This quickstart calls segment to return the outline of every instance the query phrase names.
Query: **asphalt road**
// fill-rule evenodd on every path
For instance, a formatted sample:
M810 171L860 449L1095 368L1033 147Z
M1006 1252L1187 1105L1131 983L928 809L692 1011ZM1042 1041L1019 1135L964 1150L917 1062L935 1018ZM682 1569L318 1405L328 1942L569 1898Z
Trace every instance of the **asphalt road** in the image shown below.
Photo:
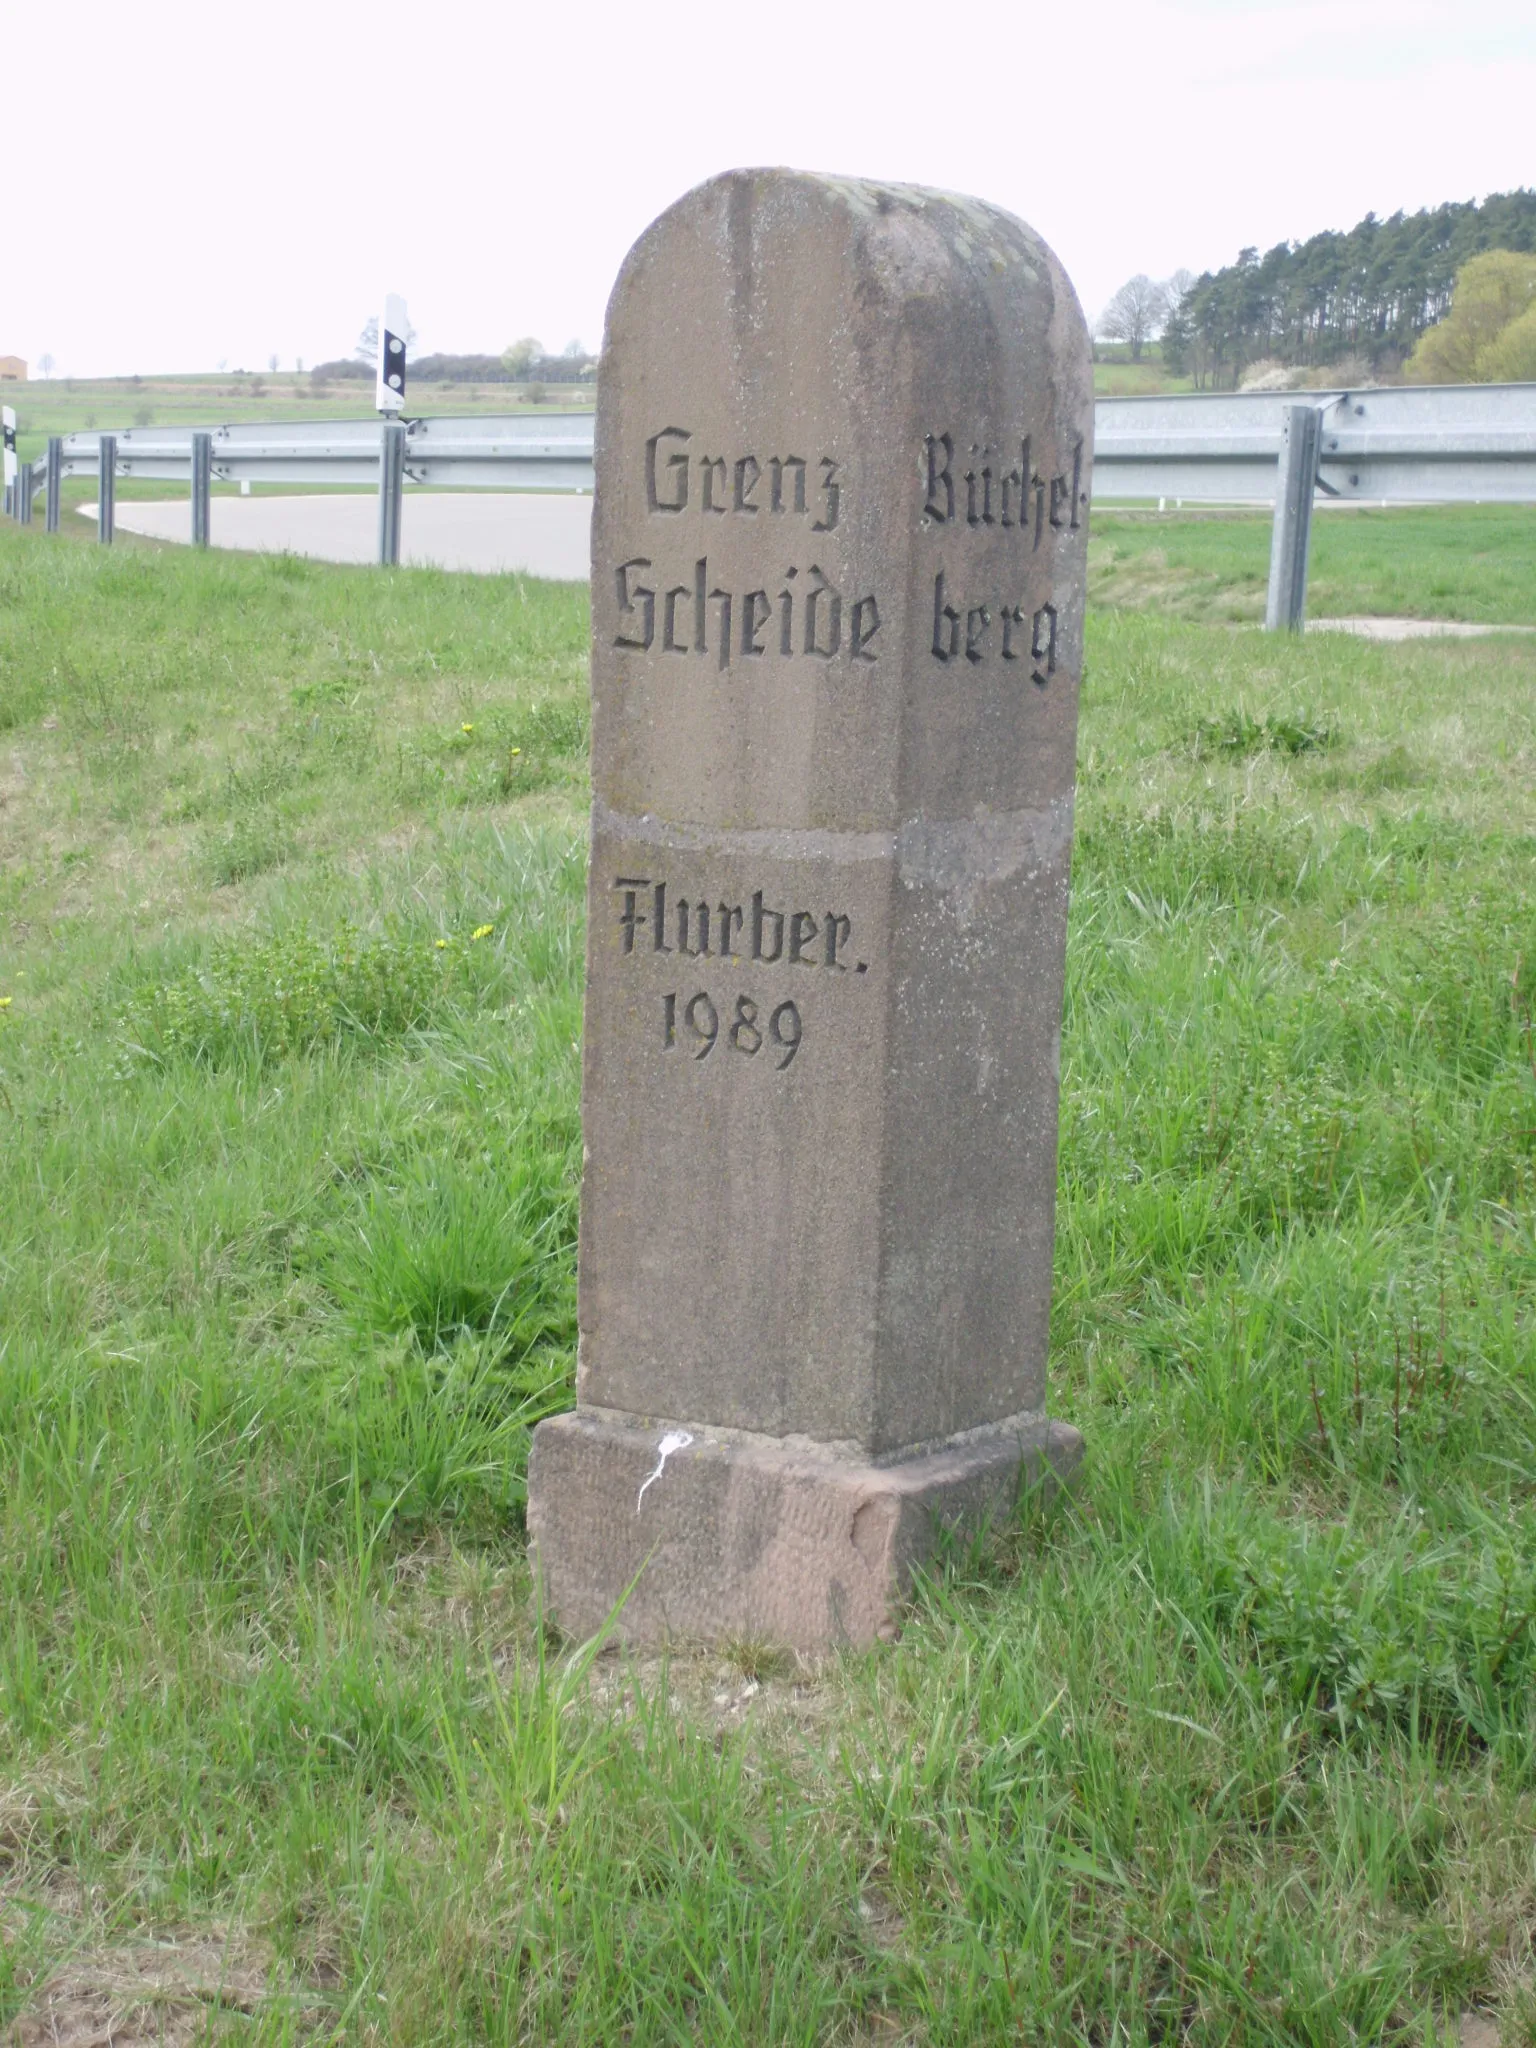
M517 571L552 580L588 580L592 498L552 493L408 493L402 506L402 563L489 574ZM211 539L215 546L245 551L293 553L335 562L364 563L376 560L378 505L372 494L214 497L211 504ZM190 507L185 499L118 502L116 525L129 532L169 541L189 542ZM96 507L81 507L94 521Z

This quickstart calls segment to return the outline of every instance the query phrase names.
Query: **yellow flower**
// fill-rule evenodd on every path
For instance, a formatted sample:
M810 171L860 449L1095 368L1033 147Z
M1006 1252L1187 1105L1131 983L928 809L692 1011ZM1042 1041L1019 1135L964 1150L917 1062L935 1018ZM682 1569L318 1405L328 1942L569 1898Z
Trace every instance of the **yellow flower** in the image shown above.
M461 731L466 734L473 733L474 727L472 723L466 722L461 725Z
M510 750L510 757L515 758L520 756L522 751L520 747L512 747Z
M11 1006L13 999L9 994L0 998L0 1009L4 1009Z
M436 948L440 950L446 949L448 945L448 941L444 938L440 938L435 941Z
M488 923L476 927L471 935L472 939L477 941L492 934L494 930L494 925Z

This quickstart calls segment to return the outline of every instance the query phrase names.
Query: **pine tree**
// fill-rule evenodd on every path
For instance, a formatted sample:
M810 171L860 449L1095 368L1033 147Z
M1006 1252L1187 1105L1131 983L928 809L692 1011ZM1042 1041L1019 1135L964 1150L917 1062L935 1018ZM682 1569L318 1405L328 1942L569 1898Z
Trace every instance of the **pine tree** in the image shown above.
M1476 202L1452 202L1413 215L1395 214L1383 222L1371 213L1346 232L1325 231L1301 243L1281 243L1261 257L1256 249L1244 249L1233 265L1198 278L1174 313L1175 347L1187 372L1200 377L1197 360L1206 362L1213 382L1237 384L1246 365L1264 356L1290 365L1322 369L1349 356L1365 356L1378 371L1396 369L1413 350L1420 336L1447 312L1457 272L1471 257L1491 249L1536 253L1536 190L1524 188Z

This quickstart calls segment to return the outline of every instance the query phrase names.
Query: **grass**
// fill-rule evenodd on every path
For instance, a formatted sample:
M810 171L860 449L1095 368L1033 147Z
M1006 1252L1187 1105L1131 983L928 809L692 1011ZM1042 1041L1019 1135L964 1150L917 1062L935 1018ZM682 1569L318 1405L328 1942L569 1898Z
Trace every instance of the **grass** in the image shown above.
M539 1629L521 1539L523 1453L532 1422L570 1397L583 842L585 599L568 588L89 543L6 528L0 530L0 1120L0 2010L31 2048L117 1999L177 2041L1450 2042L1475 2011L1535 2040L1536 1290L1536 641L1285 641L1122 600L1090 615L1065 1036L1052 1400L1091 1446L1084 1492L949 1556L894 1647L803 1674L758 1646L637 1665L562 1651ZM1389 607L1400 554L1469 560L1472 589L1536 618L1531 562L1475 512L1401 517L1348 608ZM1243 562L1212 567L1209 522L1162 522L1156 543L1209 578L1201 606L1245 602ZM1106 553L1151 528L1096 519L1099 588Z
M371 380L335 380L320 386L290 369L286 371L98 379L55 378L5 386L5 400L16 410L20 459L41 460L49 435L91 430L120 431L132 428L207 425L241 422L376 417ZM502 384L468 385L417 382L409 392L412 415L502 414L532 410L525 387ZM546 386L542 410L590 411L595 387L579 384Z
M1163 365L1159 344L1144 346L1140 360L1133 361L1129 344L1098 341L1094 344L1093 389L1097 396L1129 397L1184 392L1194 389L1190 376L1174 376Z
M1536 624L1536 514L1529 507L1488 505L1455 508L1321 509L1313 520L1307 615L1314 619L1368 614L1503 624ZM1106 607L1173 611L1186 618L1230 622L1263 620L1272 525L1270 512L1145 512L1096 510L1090 547L1090 602Z
M97 429L108 431L142 427L374 416L373 382L337 379L320 386L291 367L274 372L255 369L203 374L92 379L56 377L6 387L5 398L17 411L21 459L39 458L50 434ZM531 410L584 411L594 405L594 384L545 385L542 406L533 408L522 385L418 382L410 387L411 411L435 415L496 414ZM1110 351L1095 367L1095 390L1103 395L1141 395L1189 388L1189 380L1168 378L1154 355L1132 365L1126 351Z
M1190 377L1175 377L1165 371L1160 361L1149 358L1137 363L1130 362L1128 351L1117 359L1106 359L1101 351L1094 365L1093 380L1095 396L1138 397L1191 391L1194 387Z
M320 386L291 368L275 372L245 369L214 374L91 379L56 377L6 387L5 398L18 414L18 448L22 460L41 461L49 435L88 430L121 431L131 428L204 425L250 421L320 420L375 416L372 381L332 380ZM592 382L545 386L541 406L530 404L526 386L499 384L448 384L416 381L409 390L412 414L457 416L541 411L574 412L590 410L596 400ZM1109 351L1093 370L1098 395L1133 396L1190 388L1189 380L1169 378L1153 355L1133 365L1126 351ZM165 487L136 486L120 478L119 495L166 494Z

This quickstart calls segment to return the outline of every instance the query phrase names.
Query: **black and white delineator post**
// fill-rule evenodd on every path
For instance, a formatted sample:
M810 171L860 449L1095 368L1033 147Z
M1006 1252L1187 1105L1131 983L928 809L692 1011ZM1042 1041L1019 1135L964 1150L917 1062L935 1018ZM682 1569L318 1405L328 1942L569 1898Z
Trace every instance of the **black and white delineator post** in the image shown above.
M391 293L385 296L379 318L378 357L376 383L376 406L380 413L390 417L397 416L404 407L406 375L406 342L408 327L406 303L400 295Z
M16 444L16 415L13 408L6 406L0 409L0 424L3 428L3 475L6 511L16 516L17 463Z
M397 294L386 294L379 322L376 403L382 418L380 461L378 560L383 567L398 565L403 494L405 430L397 418L404 407L408 321L405 301Z

